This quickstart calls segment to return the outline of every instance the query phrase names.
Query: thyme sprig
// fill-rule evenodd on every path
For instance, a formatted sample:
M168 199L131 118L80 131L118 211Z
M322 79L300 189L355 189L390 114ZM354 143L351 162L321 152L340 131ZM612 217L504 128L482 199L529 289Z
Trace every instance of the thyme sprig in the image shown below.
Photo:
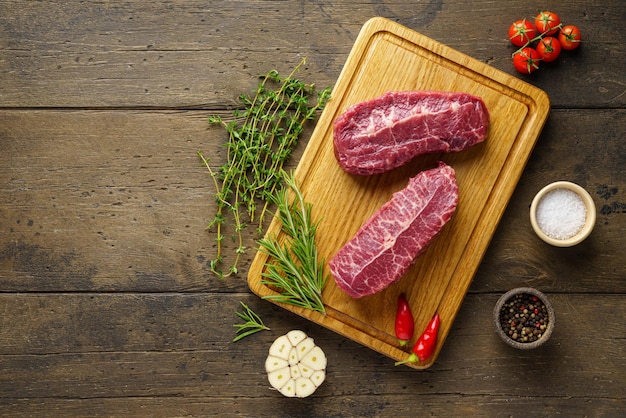
M260 250L268 255L268 259L261 283L279 289L279 294L264 296L264 299L272 299L278 302L294 305L318 311L325 314L325 309L322 299L322 291L327 280L323 272L324 259L319 259L315 238L317 223L312 222L311 211L311 204L305 201L293 174L288 174L283 171L284 185L276 195L271 197L272 202L277 206L278 214L282 226L281 230L289 237L281 244L276 236L267 236L259 241ZM289 197L290 193L294 195L293 201Z
M261 81L252 97L242 94L239 98L244 108L233 111L234 119L228 121L219 116L210 116L209 124L223 126L230 136L226 145L227 151L227 163L215 170L209 164L210 160L204 157L202 152L198 151L200 158L209 171L215 186L216 213L207 229L215 229L217 247L215 257L210 263L211 270L222 277L237 273L240 256L247 251L243 244L242 231L247 227L247 223L256 223L258 235L262 233L270 198L282 185L281 171L295 148L306 121L314 119L317 111L322 110L330 97L330 87L316 93L315 84L305 84L293 76L305 62L304 58L285 79L274 70L261 77ZM229 211L232 217L233 239L236 243L235 258L225 274L221 266L223 261L222 245Z
M264 330L270 330L270 328L265 325L258 314L257 314L243 302L240 302L244 312L237 311L235 312L237 316L246 322L239 324L233 325L238 329L236 330L237 336L231 341L236 342L240 340L245 337L257 332Z

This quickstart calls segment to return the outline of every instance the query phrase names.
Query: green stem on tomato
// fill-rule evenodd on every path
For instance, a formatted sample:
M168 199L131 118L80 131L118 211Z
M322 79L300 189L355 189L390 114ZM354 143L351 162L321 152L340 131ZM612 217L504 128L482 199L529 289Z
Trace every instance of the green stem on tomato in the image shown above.
M533 43L542 39L550 32L556 29L557 31L561 29L563 25L561 24L560 24L556 26L547 30L533 38L529 40L522 46L513 53L512 56L513 57L521 52L523 49L528 47L533 44Z

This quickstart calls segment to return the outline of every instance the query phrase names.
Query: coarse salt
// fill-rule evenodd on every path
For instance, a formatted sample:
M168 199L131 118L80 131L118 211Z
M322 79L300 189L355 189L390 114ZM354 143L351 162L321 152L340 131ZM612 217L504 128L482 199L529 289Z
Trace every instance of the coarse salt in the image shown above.
M571 190L563 188L557 188L547 193L539 202L537 206L536 215L537 223L542 231L552 238L562 240L570 238L576 235L583 227L586 221L587 211L586 207L582 199L578 194Z

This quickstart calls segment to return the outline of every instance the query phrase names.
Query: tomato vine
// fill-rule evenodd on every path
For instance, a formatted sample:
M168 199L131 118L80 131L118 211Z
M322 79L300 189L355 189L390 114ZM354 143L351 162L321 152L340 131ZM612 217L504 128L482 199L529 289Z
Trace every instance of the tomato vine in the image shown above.
M572 50L577 48L581 41L581 32L576 26L570 25L564 26L556 13L548 11L543 11L534 18L534 23L527 19L517 20L511 24L508 30L508 36L511 43L519 48L512 55L512 61L515 69L520 73L529 74L539 69L541 62L552 62L557 60L563 50Z

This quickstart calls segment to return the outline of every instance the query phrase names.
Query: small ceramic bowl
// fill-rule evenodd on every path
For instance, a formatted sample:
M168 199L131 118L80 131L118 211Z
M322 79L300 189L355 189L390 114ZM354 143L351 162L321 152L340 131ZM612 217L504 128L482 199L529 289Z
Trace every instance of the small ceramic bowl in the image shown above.
M497 333L504 342L515 348L525 350L537 348L546 342L552 334L555 324L555 315L553 307L547 297L541 292L533 288L525 287L513 289L502 295L496 304L493 314L494 325Z
M530 209L530 222L535 232L543 241L554 246L561 247L568 247L573 246L581 242L589 236L595 226L596 218L596 208L592 198L586 190L577 184L565 181L559 181L547 185L537 193L532 202ZM577 194L582 200L586 208L586 214L584 223L580 229L574 235L564 239L559 239L549 235L542 230L537 219L537 210L540 203L547 194L558 189L563 189L571 191Z

